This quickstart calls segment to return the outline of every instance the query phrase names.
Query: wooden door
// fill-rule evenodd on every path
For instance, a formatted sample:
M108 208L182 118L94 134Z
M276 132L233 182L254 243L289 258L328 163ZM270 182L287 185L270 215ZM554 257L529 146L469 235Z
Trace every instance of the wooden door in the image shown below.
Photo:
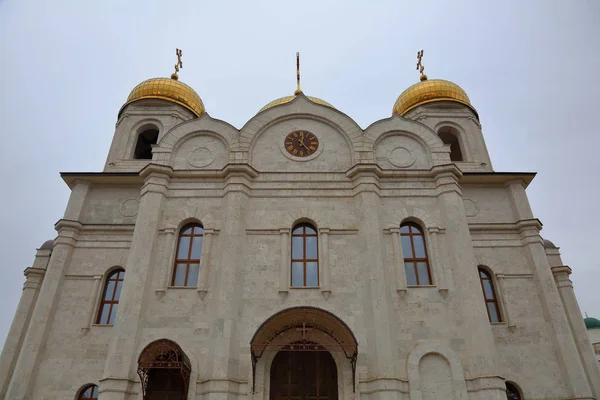
M185 400L184 395L185 391L183 378L179 369L152 369L150 372L148 382L148 387L146 397L147 400Z
M270 400L338 400L336 363L328 351L307 351L303 352L293 351L280 351L276 356L271 366L270 381Z

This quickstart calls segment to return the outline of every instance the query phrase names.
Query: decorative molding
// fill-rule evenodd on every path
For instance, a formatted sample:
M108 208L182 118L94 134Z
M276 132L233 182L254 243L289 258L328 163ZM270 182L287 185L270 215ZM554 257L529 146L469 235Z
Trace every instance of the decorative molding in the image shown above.
M187 161L190 166L198 168L202 168L208 166L213 163L215 159L214 152L209 149L210 148L204 147L198 147L191 152L187 158Z
M387 156L387 160L393 165L399 168L407 168L411 166L416 162L416 158L408 148L402 146L398 146L390 151Z
M465 213L467 217L473 217L479 214L479 209L476 202L470 199L464 198L463 197L463 202L465 210Z

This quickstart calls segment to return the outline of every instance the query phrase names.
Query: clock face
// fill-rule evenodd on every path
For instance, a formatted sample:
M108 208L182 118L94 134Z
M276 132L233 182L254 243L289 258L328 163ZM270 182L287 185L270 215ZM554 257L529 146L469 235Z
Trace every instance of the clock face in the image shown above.
M298 157L305 157L309 156L313 154L317 151L319 144L318 138L313 134L307 131L301 130L297 130L299 131L294 131L287 135L285 139L285 147L288 152L292 155Z

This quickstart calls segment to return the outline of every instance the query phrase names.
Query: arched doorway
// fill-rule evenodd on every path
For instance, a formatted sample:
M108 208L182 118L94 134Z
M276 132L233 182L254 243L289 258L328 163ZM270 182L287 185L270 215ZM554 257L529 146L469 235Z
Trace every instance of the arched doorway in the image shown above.
M338 394L337 370L335 362L330 353L320 346L313 346L320 349L313 351L294 351L290 349L279 351L271 365L270 378L270 400L338 400Z
M270 380L262 386L262 390L270 389L269 394L270 400L338 400L338 378L342 379L340 387L349 387L351 378L352 390L355 390L356 363L358 351L356 338L346 324L332 313L315 307L294 307L279 312L268 319L258 328L251 341L251 350L253 374L252 391L256 390L256 369L262 356L268 354L267 359L271 360L270 369L261 369L260 375ZM338 376L338 371L346 370L345 375ZM344 358L348 360L348 365L343 362ZM260 363L268 368L269 364Z
M140 377L142 386L143 400L187 400L187 397L191 367L190 361L181 348L175 343L166 339L163 339L150 343L142 352L138 361L138 373Z

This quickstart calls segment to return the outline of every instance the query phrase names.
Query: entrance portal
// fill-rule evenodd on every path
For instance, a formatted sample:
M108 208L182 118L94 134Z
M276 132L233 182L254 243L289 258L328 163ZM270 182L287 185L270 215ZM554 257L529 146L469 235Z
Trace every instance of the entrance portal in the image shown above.
M263 372L270 375L270 400L338 400L337 367L330 353L343 354L349 362L352 370L348 378L352 379L352 389L355 390L356 365L358 352L358 342L349 327L340 319L329 311L313 307L302 306L285 309L268 318L257 330L251 340L252 378L252 393L256 388L256 371L259 360L265 353L277 352L270 371ZM340 372L345 368L340 366ZM343 374L339 379L345 379Z
M166 339L162 339L149 344L142 352L138 361L138 373L141 379L143 400L186 400L187 396L191 366L190 361L180 347L175 343Z
M270 400L337 400L338 396L336 363L328 351L279 351L273 361L270 373Z

